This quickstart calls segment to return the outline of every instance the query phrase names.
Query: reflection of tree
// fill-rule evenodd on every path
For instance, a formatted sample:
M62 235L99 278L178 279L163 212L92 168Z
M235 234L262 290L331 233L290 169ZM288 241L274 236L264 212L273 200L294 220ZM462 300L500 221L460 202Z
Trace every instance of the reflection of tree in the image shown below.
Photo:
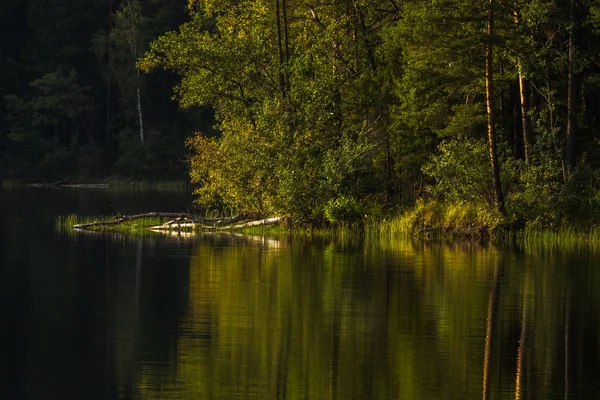
M200 239L190 266L189 308L172 349L172 380L168 383L136 378L139 398L287 399L432 399L493 398L496 391L517 398L546 398L563 390L563 359L567 366L565 391L572 395L576 386L569 368L581 359L572 345L584 328L572 323L579 315L572 300L565 309L563 284L573 278L561 266L565 263L542 254L529 257L525 260L499 254L494 248L436 245L418 248L405 244L359 248L317 243L288 244L285 240L275 245L229 237ZM148 366L140 365L137 374L151 374Z
M570 380L569 372L570 362L569 352L570 340L570 318L569 295L563 291L563 296L566 300L564 301L565 305L564 313L564 399L566 400L569 398L570 390L569 380Z
M522 396L522 388L524 376L524 360L526 356L527 324L527 292L523 296L523 303L521 315L521 320L520 335L518 344L517 357L516 369L515 388L515 400L520 400Z
M138 351L140 292L141 274L143 262L143 239L139 238L136 246L135 269L124 265L117 272L117 291L115 307L115 330L114 334L115 348L115 366L118 386L117 390L121 394L134 398L137 392L138 366Z
M483 378L483 399L485 400L489 399L490 386L489 381L492 346L492 342L496 321L498 310L498 304L499 290L503 264L501 259L497 259L494 271L494 276L489 297L487 318L486 323L486 329L484 351Z

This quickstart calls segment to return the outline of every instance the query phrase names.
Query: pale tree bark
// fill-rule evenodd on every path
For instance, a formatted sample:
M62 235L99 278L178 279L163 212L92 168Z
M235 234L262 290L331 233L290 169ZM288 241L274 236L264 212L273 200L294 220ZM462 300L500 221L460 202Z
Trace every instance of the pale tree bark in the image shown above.
M528 165L530 161L530 142L529 99L529 81L523 76L523 63L520 57L517 62L517 66L519 85L519 94L521 114L522 130L523 152L524 152L525 164ZM514 16L514 21L517 26L520 25L520 21L518 0L515 0L513 12Z
M136 92L136 99L137 121L139 132L140 143L143 145L145 141L144 124L142 109L140 81L140 72L136 65L138 57L137 51L138 31L138 26L140 18L140 3L134 4L134 0L130 4L130 8L132 9L131 18L131 30L130 43L133 67L135 72Z
M498 159L494 125L493 102L493 47L492 42L494 18L494 0L489 0L489 5L487 25L487 41L485 51L486 87L487 126L488 138L488 143L493 179L496 204L498 212L502 215L506 214L504 199L500 177L500 167Z
M138 119L139 135L141 144L144 145L145 141L144 126L142 110L141 98L140 81L140 74L138 69L137 72L137 84L136 93L137 109Z

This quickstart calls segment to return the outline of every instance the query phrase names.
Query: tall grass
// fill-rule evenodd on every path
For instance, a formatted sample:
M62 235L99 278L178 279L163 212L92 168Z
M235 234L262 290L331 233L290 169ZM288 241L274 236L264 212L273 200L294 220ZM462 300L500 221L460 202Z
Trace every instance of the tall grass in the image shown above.
M590 226L586 227L576 226L564 226L556 229L545 229L526 227L522 230L510 233L506 236L497 238L499 243L505 243L510 242L519 244L530 250L537 250L553 248L570 249L572 250L580 248L596 248L600 247L600 226Z
M418 201L414 207L382 219L369 222L365 224L366 232L371 235L378 235L384 238L394 238L414 236L425 238L444 238L451 239L478 238L491 236L501 220L498 214L485 206L467 203L447 204L434 201Z

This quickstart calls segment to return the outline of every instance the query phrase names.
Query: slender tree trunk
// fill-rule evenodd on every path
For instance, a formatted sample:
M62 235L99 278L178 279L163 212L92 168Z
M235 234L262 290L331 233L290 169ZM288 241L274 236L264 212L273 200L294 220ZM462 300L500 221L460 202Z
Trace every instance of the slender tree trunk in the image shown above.
M135 7L131 7L135 10L131 18L131 25L132 29L131 38L131 47L133 68L135 72L136 92L136 106L140 141L143 146L145 142L145 140L142 108L140 82L140 72L136 65L137 59L137 32L140 15L139 4L135 4Z
M111 121L111 79L112 67L111 46L110 42L112 27L112 0L108 0L108 14L107 57L107 72L106 76L107 81L106 102L106 116L105 127L106 131L105 136L105 173L108 177L110 173L111 147L111 130L112 126Z
M569 7L570 23L568 43L568 82L567 105L567 111L568 115L567 122L567 148L566 153L567 164L569 169L574 169L576 164L576 118L575 111L577 98L576 89L576 83L575 74L573 70L575 38L574 40L575 28L575 0L570 0Z
M529 164L531 155L530 144L530 135L529 131L530 127L529 116L529 82L523 77L523 61L519 58L517 65L519 85L519 95L521 112L522 132L522 140L525 163ZM518 0L515 0L513 12L515 25L519 26L520 22Z
M279 63L279 86L281 97L282 99L286 97L285 84L285 80L283 72L284 60L284 55L282 41L281 22L280 9L280 5L279 0L275 0L275 11L276 27L277 43Z
M137 111L138 117L139 131L140 141L143 146L145 142L144 128L141 99L140 80L140 73L136 67L137 73L137 82L136 93Z
M524 77L522 71L522 61L519 60L518 65L519 92L521 113L523 153L524 153L525 164L529 165L531 156L530 136L529 129L530 125L529 118L529 99L528 94L529 82Z
M487 39L485 59L486 77L486 96L488 135L488 143L490 155L490 161L492 170L494 186L496 205L498 210L501 215L505 215L505 211L504 198L501 185L500 174L500 167L498 159L494 126L493 103L493 50L492 41L494 17L494 0L489 0L489 6L487 26Z

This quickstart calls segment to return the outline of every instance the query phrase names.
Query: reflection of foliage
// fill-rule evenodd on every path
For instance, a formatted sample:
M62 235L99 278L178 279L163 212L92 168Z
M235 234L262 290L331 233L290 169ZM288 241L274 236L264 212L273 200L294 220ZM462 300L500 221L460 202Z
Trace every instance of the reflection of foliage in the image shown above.
M208 236L200 240L191 263L189 278L189 307L169 359L173 374L158 382L148 379L137 382L140 398L175 398L256 399L275 398L285 391L286 398L323 399L452 399L477 398L481 395L486 321L490 316L488 307L498 267L497 308L491 351L490 378L491 392L514 393L518 349L521 353L526 394L533 398L544 398L548 385L562 392L565 321L570 317L569 332L576 344L584 333L593 346L598 328L585 325L594 306L589 293L573 293L582 283L596 288L600 281L576 269L562 268L568 262L579 262L578 253L534 251L528 258L505 256L506 251L473 243L415 245L403 241L371 242L361 246L296 241L291 247L286 241ZM570 355L572 365L577 365L586 350L573 344ZM146 364L138 374L151 377L156 364ZM571 290L570 307L565 308L564 298ZM520 345L521 332L527 325L526 340Z

